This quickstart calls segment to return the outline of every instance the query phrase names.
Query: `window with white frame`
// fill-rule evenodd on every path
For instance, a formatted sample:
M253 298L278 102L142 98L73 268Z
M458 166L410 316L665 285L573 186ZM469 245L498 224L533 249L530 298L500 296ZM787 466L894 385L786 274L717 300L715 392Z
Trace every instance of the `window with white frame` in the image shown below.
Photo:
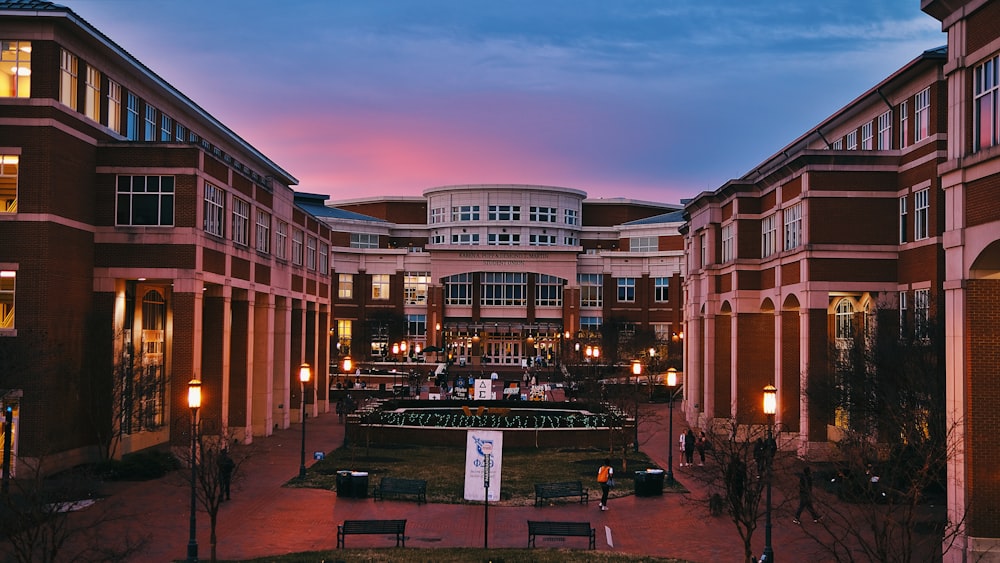
M891 134L892 114L891 109L878 116L878 133L877 150L891 150Z
M477 233L457 233L452 235L451 243L458 245L478 245L480 240L480 235Z
M406 335L408 339L418 338L425 336L427 331L426 316L425 314L406 314L406 321L407 326L406 331Z
M430 209L430 223L433 224L441 223L445 221L446 213L446 208L442 207L438 207Z
M539 234L529 234L529 246L555 246L557 243L557 235Z
M925 138L929 135L930 121L930 96L929 87L918 93L915 98L915 134L914 141L917 142Z
M78 58L68 51L62 48L61 53L60 76L60 102L74 110L77 110L78 68Z
M173 138L173 120L168 115L161 113L160 120L160 141L165 142L170 142Z
M121 126L121 99L122 90L121 85L109 79L108 84L108 106L107 127L118 133L122 133Z
M488 208L488 220L493 221L520 221L520 206L512 205L490 205Z
M85 89L85 104L84 111L85 115L96 122L100 122L101 96L101 75L100 71L93 67L88 65L86 68Z
M581 331L585 337L596 337L600 336L602 321L602 317L590 316L580 316Z
M288 227L288 223L283 221L278 221L276 225L275 234L275 243L274 247L275 253L275 257L282 260L287 260L287 249Z
M837 304L835 311L835 336L838 341L843 341L852 340L854 332L853 328L854 306L850 298L842 298Z
M386 300L390 299L390 274L373 274L371 277L371 298L374 300Z
M899 146L901 150L909 145L909 130L908 107L908 101L904 101L900 103L899 112L900 112L899 119Z
M444 234L435 234L431 236L430 241L431 244L446 244L446 238Z
M858 146L857 145L857 130L849 132L846 136L846 146L847 150L857 150Z
M411 305L424 304L427 300L428 288L431 278L429 272L406 272L404 275L404 304Z
M914 337L921 340L926 340L929 336L930 293L928 289L914 290Z
M549 275L539 274L536 279L535 294L535 305L539 307L561 307L563 303L563 288L565 281L561 278Z
M973 152L979 151L985 148L1000 144L1000 55L991 58L976 66L973 71L974 88L973 107Z
M577 246L579 245L579 241L577 237L573 236L565 236L563 244L566 246Z
M669 323L651 323L651 325L655 335L656 342L661 343L666 343L671 341L672 333L672 325Z
M256 243L255 247L258 252L266 253L270 253L270 242L271 220L271 216L268 212L258 209L256 216L256 224L255 237Z
M658 250L658 237L654 236L641 236L639 237L630 237L630 241L629 250L632 252L654 252Z
M318 260L317 250L318 252L318 242L316 238L312 236L308 236L306 240L306 266L308 270L315 271L317 267Z
M452 206L452 221L460 221L464 222L475 221L480 221L480 205L465 205L461 206Z
M802 212L801 203L797 203L783 210L784 228L784 250L790 250L799 246L802 242Z
M903 338L907 332L907 291L900 291L898 294L898 306L899 316L898 333L900 338Z
M654 277L654 302L668 302L669 300L670 277Z
M574 209L570 209L566 208L568 209L564 209L564 223L568 225L579 226L579 215L578 210Z
M304 234L302 230L293 227L292 238L292 263L299 266L303 265L304 257Z
M472 274L468 273L462 273L450 276L444 279L445 297L445 305L467 306L472 305Z
M928 238L929 234L929 189L924 189L914 193L914 240L920 240Z
M350 233L350 248L379 248L379 238L378 234L370 233Z
M762 258L766 258L773 255L777 252L777 214L772 214L763 218L761 222L761 231L762 235L761 242L761 248Z
M144 135L143 140L149 142L156 140L157 127L156 120L157 109L153 106L148 104L145 106Z
M0 213L17 213L19 166L20 155L10 155L0 154Z
M908 212L907 197L902 195L899 199L899 240L900 244L908 243L908 220L907 222Z
M708 262L708 255L707 234L701 234L699 238L699 242L700 252L699 252L701 263L700 261L700 266L703 268L707 266Z
M337 343L340 354L349 355L351 352L351 347L353 331L353 320L345 319L336 319L336 327Z
M527 274L520 272L482 272L482 294L480 302L481 306L527 306Z
M722 226L721 233L721 262L725 263L734 259L735 245L735 227L734 223L730 223Z
M127 140L134 141L140 140L139 137L139 100L137 96L129 91L126 96L126 128L125 135Z
M512 233L488 233L487 238L487 245L500 246L515 246L520 244L520 235Z
M250 207L249 202L236 197L232 199L232 240L237 244L244 246L249 246L249 229Z
M185 126L178 122L175 122L174 142L184 142L186 137L186 130Z
M632 277L623 277L619 278L616 278L617 292L617 302L635 302L636 279Z
M122 175L117 177L116 226L173 226L174 220L175 180L174 176L132 176Z
M873 146L873 126L871 121L870 121L863 124L861 130L861 150L872 150Z
M831 150L843 150L843 138L838 138L838 139L834 141L831 145Z
M19 98L30 98L31 66L31 58L32 46L30 41L0 40L0 62L7 72L0 74L0 97Z
M599 308L603 307L603 274L578 274L578 282L580 289L581 308Z
M327 243L321 242L319 246L319 264L318 269L323 275L327 275L329 271L329 246Z
M16 270L0 270L0 329L15 329L15 304L16 274Z
M354 283L354 275L352 274L340 273L342 274L338 274L338 298L348 300L353 299Z
M529 219L534 222L547 222L556 223L557 209L553 207L531 206L530 208Z

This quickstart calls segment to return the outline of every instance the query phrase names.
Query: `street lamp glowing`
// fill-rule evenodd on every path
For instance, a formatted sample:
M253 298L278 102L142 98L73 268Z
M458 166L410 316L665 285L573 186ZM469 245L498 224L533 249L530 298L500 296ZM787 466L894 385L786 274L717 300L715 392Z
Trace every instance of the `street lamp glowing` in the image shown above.
M300 365L299 372L299 379L301 383L306 383L310 380L311 374L311 369L308 363L304 363Z
M595 360L599 358L600 354L600 348L598 347L594 347L593 352L593 357Z
M201 405L201 381L197 379L191 379L188 384L188 404L190 409L198 409Z
M777 390L773 385L769 384L763 388L763 410L766 415L774 415L776 412L777 401L776 403L776 394Z
M394 356L398 355L400 351L400 346L398 343L394 343L392 347L392 352Z
M672 367L667 370L667 386L671 387L675 387L677 384L677 370Z
M416 355L420 355L422 348L420 344L416 344L414 348L414 352Z
M401 352L405 355L407 347L407 343L404 341L399 344L400 353Z
M642 365L638 360L634 360L632 363L632 371L633 375L637 376L641 375L642 369Z
M305 387L310 379L311 373L311 369L308 363L304 363L300 365L299 371L301 406L302 425L299 478L305 478L306 474L305 461L305 448L306 426L306 393Z
M352 359L349 357L345 357L343 361L343 369L345 373L351 371L352 367Z

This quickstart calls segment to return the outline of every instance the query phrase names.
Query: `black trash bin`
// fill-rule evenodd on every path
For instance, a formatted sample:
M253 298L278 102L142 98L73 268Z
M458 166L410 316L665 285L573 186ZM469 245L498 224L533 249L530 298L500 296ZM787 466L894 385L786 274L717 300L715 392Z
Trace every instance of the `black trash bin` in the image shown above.
M352 480L350 471L342 470L344 471L338 471L336 475L336 489L338 497L351 497L352 493L351 488L351 484Z
M663 495L664 470L654 469L643 471L635 471L635 494L642 497Z
M351 472L351 484L350 488L352 492L351 497L354 498L368 498L369 476L367 472Z

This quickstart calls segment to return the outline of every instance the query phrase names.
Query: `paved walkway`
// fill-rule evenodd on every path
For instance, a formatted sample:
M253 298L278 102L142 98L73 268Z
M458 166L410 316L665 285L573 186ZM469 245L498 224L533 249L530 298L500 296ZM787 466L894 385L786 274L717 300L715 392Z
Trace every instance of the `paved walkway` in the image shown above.
M476 505L418 504L408 501L338 498L332 490L283 488L282 484L298 474L300 452L301 426L295 425L270 437L255 439L254 454L241 469L243 478L234 485L233 499L223 504L219 514L217 555L221 559L246 559L294 552L336 549L336 524L345 519L407 518L407 548L482 547L484 543L484 506ZM597 549L678 558L697 562L742 561L742 543L733 524L726 517L710 518L704 505L677 493L654 497L625 497L609 501L609 511L600 511L596 501L585 505L570 503L541 507L489 507L489 548L527 546L527 519L589 521L597 530ZM152 538L147 550L136 561L167 562L186 558L189 530L190 490L178 479L165 478L157 481L113 484L109 501L120 505ZM772 542L777 558L786 561L821 561L814 546L787 517L776 517ZM662 467L666 467L667 446L674 443L666 437L667 405L643 405L656 413L654 421L642 424L641 447ZM326 414L308 421L306 452L331 451L343 443L343 428L335 414ZM679 466L679 457L674 455L674 476L690 490L692 499L705 497L692 473L705 468ZM209 560L209 530L207 513L198 512L198 539L200 560ZM537 547L587 547L585 538L538 538ZM386 547L394 544L379 536L349 536L347 547ZM754 538L754 553L763 551L763 521ZM675 434L683 426L679 411L675 410Z

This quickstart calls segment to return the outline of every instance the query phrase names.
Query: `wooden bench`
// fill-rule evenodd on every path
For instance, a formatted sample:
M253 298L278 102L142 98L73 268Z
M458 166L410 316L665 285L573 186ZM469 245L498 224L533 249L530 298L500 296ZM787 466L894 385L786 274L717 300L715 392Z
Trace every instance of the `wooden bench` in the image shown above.
M535 484L535 506L539 506L544 500L556 498L571 497L579 497L579 502L584 503L589 502L589 490L584 488L581 481L569 481L567 482L543 483Z
M382 477L379 483L373 490L373 498L376 500L385 498L385 495L415 495L418 503L426 503L426 481L417 479L409 479L390 477Z
M406 520L346 520L341 524L337 526L337 548L344 548L344 536L355 534L375 534L390 535L395 534L397 547L405 547L405 530Z
M592 528L589 522L564 522L542 521L532 521L528 520L528 547L535 547L535 536L577 536L589 538L589 549L596 549L596 533L594 528Z

